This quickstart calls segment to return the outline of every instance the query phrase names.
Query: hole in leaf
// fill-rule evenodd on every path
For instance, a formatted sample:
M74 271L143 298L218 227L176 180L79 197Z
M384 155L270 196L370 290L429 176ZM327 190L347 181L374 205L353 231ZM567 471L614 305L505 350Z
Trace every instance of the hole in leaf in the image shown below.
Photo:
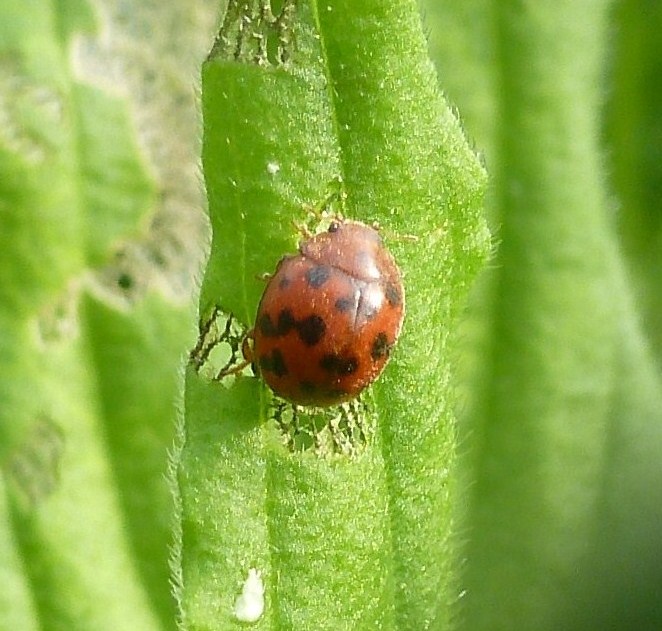
M236 372L250 373L249 365L241 366L245 363L242 347L247 336L247 331L231 313L224 312L216 305L208 315L202 318L199 325L199 336L196 344L189 354L189 362L199 374L210 380L221 380Z

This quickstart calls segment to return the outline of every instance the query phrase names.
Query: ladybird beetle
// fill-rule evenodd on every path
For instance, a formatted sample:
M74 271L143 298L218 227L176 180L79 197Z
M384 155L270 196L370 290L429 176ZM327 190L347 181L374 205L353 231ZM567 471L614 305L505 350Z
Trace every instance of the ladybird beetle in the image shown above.
M399 335L404 317L404 292L400 270L375 229L357 221L337 220L331 223L328 230L301 242L298 254L282 257L259 302L253 334L253 346L243 349L255 371L277 395L295 404L321 406L335 405L354 398L380 374Z

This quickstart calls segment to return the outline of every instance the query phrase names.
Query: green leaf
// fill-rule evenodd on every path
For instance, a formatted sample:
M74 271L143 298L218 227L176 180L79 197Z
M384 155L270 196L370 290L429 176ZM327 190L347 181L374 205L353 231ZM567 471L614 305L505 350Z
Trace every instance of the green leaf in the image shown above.
M462 462L467 484L468 506L461 511L470 537L466 549L462 629L534 629L657 628L662 614L651 586L659 583L661 550L655 524L659 524L662 489L662 385L647 332L656 331L655 318L643 328L635 293L645 287L649 309L659 298L659 247L653 255L658 232L641 200L652 195L660 179L655 177L653 107L660 93L644 76L655 77L660 41L655 16L639 2L620 2L618 12L610 13L611 3L475 2L429 10L439 21L434 39L442 83L466 115L467 125L485 149L496 182L491 211L499 228L499 257L473 299L465 361L471 381L464 386L472 398L462 427L469 452ZM639 279L631 274L615 228L601 120L603 94L612 92L609 147L618 189L627 205L621 220ZM603 84L608 58L617 70L613 86ZM612 56L609 17L621 41ZM460 26L461 32L444 38L442 29ZM487 122L480 117L490 111L495 115Z
M624 250L628 258L637 302L641 307L641 318L658 360L662 355L662 328L659 316L662 296L658 284L662 273L662 259L660 255L662 239L662 224L660 219L659 202L662 185L662 133L658 114L662 105L662 38L658 35L662 23L662 7L635 0L623 0L615 6L613 19L616 35L610 60L611 90L606 109L605 123L609 165L613 176L613 189L618 196L620 211L616 218Z
M273 20L254 3L231 3L219 37L203 70L204 168L214 237L200 297L202 337L186 375L182 444L176 460L182 522L178 592L185 629L224 629L236 621L234 604L251 569L259 570L266 589L266 608L255 628L375 629L443 627L455 594L451 532L452 467L454 451L453 396L450 384L449 336L468 284L488 253L489 236L480 215L486 176L437 88L414 2L375 2L285 3L281 19ZM335 412L348 429L329 441L329 427L314 411L299 411L303 434L311 435L308 445L292 434L287 408L278 407L257 380L243 375L227 384L210 381L213 359L206 360L207 337L222 338L229 313L250 327L264 284L256 277L273 269L281 256L294 250L298 235L294 224L311 219L306 206L319 205L339 180L346 194L346 215L368 222L378 220L387 234L416 235L419 240L387 239L405 275L408 311L402 338L384 375L357 406ZM222 340L236 351L237 332Z
M184 411L173 470L180 485L173 577L186 627L234 629L237 596L265 582L266 607L255 628L442 629L509 629L660 628L662 454L660 308L660 9L644 0L545 3L478 0L426 3L423 30L413 2L272 2L278 20L257 0L231 2L225 26L204 69L204 162L214 236L200 301L201 323L216 315L201 344L194 345L191 286L205 239L197 161L200 137L193 103L200 62L211 46L219 2L208 0L92 4L84 0L4 0L0 10L0 629L173 629L177 622L167 568L171 507L164 478L177 388ZM330 209L367 222L377 220L406 277L407 315L402 337L382 378L356 403L323 413L278 406L267 389L249 375L217 383L209 378L231 351L240 355L242 329L251 325L264 283L259 279L302 238L299 226L318 230L311 207L340 190ZM455 330L464 295L486 255L488 236L479 214L486 177L455 118L459 117L493 177L488 204L499 252L471 297L471 312ZM453 381L459 382L461 481L457 479ZM205 361L208 340L221 336L230 311L235 317L223 340ZM183 349L194 347L192 363L176 380ZM437 63L438 78L428 64L426 42ZM437 84L459 110L451 115Z
M159 60L156 68L168 67L172 103L143 117L139 136L135 110L146 109L146 89L141 87L140 98L118 83L120 60L109 53L110 42L130 43L135 20L123 18L122 37L106 37L118 33L117 16L104 12L104 40L95 29L92 7L82 0L19 2L13 0L0 4L0 389L0 627L9 631L37 629L174 629L175 609L169 586L168 548L171 538L171 499L166 481L167 451L173 441L177 372L192 315L186 299L191 290L186 262L199 260L199 244L183 242L195 232L190 214L177 219L175 211L196 206L194 142L187 150L174 152L162 128L196 129L185 63ZM138 42L142 57L129 64L133 74L154 56L144 41ZM160 138L158 154L145 140L146 130ZM194 185L180 185L184 173Z

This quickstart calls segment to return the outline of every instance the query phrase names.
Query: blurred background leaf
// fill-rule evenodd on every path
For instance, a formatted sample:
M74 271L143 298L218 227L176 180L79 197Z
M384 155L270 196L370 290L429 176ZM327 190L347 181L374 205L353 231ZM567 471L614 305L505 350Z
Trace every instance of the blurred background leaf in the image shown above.
M179 366L194 332L191 295L206 239L203 197L198 171L200 137L195 92L200 63L210 44L219 8L216 2L133 3L79 0L22 2L10 0L0 5L0 471L0 629L19 631L31 629L174 629L176 612L169 586L168 548L172 540L172 503L166 482L167 452L173 441Z
M661 10L659 3L634 0L576 3L474 1L426 3L426 13L441 85L459 109L467 129L485 155L494 186L489 209L499 242L498 256L475 290L466 324L462 387L467 403L461 425L466 449L461 468L467 488L459 505L467 540L461 629L656 629L661 627L662 541L662 396L660 371L661 205Z

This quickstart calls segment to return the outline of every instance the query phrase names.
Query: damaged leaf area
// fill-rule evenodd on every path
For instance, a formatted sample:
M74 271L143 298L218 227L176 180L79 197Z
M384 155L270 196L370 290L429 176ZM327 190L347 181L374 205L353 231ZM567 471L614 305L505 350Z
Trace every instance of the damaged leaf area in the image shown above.
M454 426L450 338L468 286L490 252L490 237L481 213L486 177L458 122L438 90L415 2L298 2L230 2L214 47L202 70L203 166L213 237L201 289L199 337L189 356L178 447L173 459L180 524L173 563L183 628L228 629L240 619L266 629L443 629L455 601L451 512L453 494ZM253 372L244 348L268 275L284 255L295 252L302 225L311 226L311 212L329 193L335 182L345 218L380 226L402 273L408 306L402 334L381 377L356 400L326 409L292 405L277 398Z
M286 63L296 48L294 37L294 29L297 7L297 0L284 0L279 11L275 11L270 0L229 0L223 23L209 55L209 59L219 58L264 66L276 66Z
M367 397L327 408L318 408L292 404L274 395L269 402L266 413L267 421L272 423L278 434L278 441L288 450L294 452L310 451L320 457L336 454L352 456L357 454L375 438L375 417ZM220 388L233 388L236 379L255 379L258 370L247 358L246 344L250 341L250 332L243 329L232 315L223 314L216 306L209 316L201 321L198 341L189 356L189 364L199 376Z
M327 408L295 405L274 396L267 408L266 417L276 430L278 441L288 450L294 452L310 451L319 457L341 454L354 457L375 438L375 417L367 397ZM246 357L245 345L249 342L248 334L231 314L224 314L215 306L208 318L202 319L198 341L189 356L189 365L203 379L221 388L232 389L237 379L255 379L256 369Z

